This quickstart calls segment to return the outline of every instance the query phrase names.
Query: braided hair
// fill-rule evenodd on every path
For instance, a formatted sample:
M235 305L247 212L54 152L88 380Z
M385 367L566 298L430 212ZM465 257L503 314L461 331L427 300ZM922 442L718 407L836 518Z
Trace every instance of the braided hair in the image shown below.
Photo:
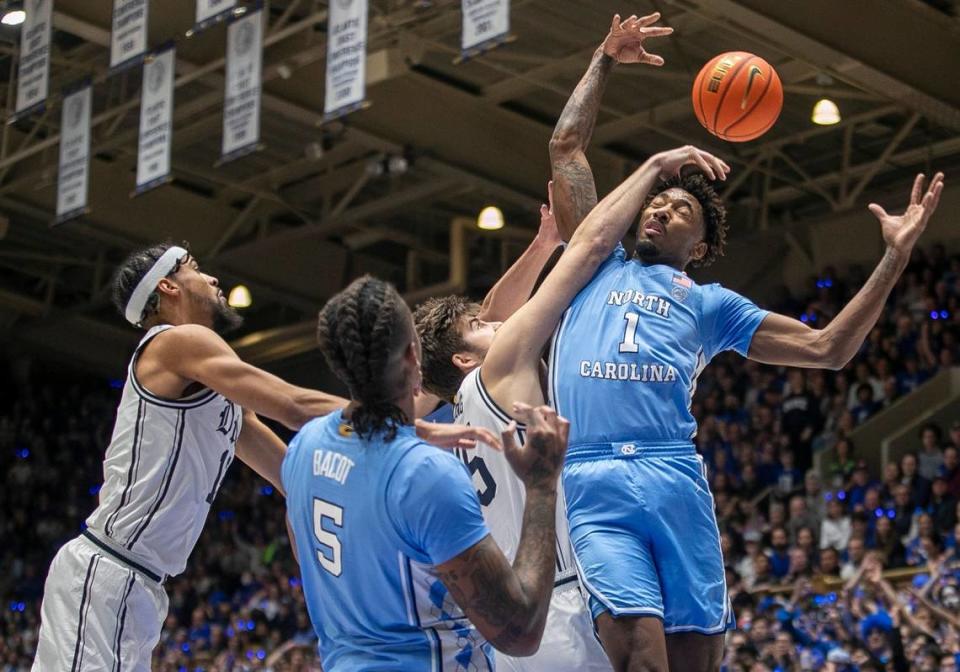
M330 368L348 388L353 402L351 406L351 424L358 437L369 439L374 433L383 432L386 442L395 439L398 427L408 423L408 417L393 401L404 381L398 378L401 371L396 362L414 337L409 309L390 283L365 274L329 300L320 312L317 331L319 346Z
M112 280L112 299L115 306L121 315L125 314L126 307L134 291L141 280L167 250L176 244L169 241L138 250L130 254L116 270ZM159 293L155 291L149 295L140 320L141 324L157 313L159 301ZM178 260L167 277L171 277L177 273L181 266L182 260ZM184 243L179 246L189 249L188 244Z

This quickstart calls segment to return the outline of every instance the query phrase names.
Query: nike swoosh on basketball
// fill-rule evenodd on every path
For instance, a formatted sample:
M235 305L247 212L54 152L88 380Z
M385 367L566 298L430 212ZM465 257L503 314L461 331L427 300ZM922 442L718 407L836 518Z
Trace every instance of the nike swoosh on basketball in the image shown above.
M753 84L754 78L758 76L763 77L761 68L755 65L750 67L747 84L740 106L741 109L745 109L748 97Z

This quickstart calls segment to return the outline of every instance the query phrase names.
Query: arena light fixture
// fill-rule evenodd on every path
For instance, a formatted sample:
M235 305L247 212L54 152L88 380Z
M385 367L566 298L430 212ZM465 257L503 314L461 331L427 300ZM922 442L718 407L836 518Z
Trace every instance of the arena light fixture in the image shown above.
M498 230L503 228L504 224L504 217L502 212L497 206L489 206L482 209L477 218L477 227L484 230Z
M228 305L235 308L246 308L252 305L252 298L249 290L245 285L241 284L231 289L228 298Z
M15 26L20 25L25 22L26 15L25 11L21 9L7 10L0 19L0 23L10 26Z
M839 123L841 119L840 113L837 105L831 100L827 98L822 98L814 105L811 118L812 122L819 125L831 125Z

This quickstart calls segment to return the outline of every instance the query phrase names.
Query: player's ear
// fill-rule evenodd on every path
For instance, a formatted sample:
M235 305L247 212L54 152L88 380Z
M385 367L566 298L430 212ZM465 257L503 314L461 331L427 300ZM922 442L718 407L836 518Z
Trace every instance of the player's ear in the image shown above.
M707 253L709 248L708 244L704 241L699 241L693 248L691 252L691 261L695 262L699 262L705 257Z
M164 277L158 283L156 291L162 295L174 295L180 293L180 286L170 278Z
M453 354L451 358L454 365L465 374L477 367L481 363L475 354L468 352L459 352L454 354Z

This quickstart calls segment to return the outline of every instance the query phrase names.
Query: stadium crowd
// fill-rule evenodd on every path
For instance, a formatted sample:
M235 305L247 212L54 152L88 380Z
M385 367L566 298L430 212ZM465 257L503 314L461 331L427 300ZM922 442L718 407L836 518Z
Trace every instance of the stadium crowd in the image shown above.
M878 324L854 361L841 372L779 370L723 355L701 375L693 410L700 424L697 446L709 467L737 627L728 637L725 669L749 671L838 670L956 670L960 656L960 559L957 503L960 498L960 418L949 427L925 426L916 439L916 451L872 474L859 457L877 447L852 445L850 430L957 360L960 325L960 260L936 245L928 252L917 252ZM235 466L225 481L185 573L165 583L171 605L154 661L154 670L316 670L319 662L283 520L282 498L244 466ZM34 374L0 392L0 465L4 481L0 493L0 598L0 672L27 670L33 658L45 570L58 547L78 533L97 500L103 451L108 443L121 381L52 383ZM818 327L829 320L863 280L855 268L841 276L829 269L812 282L814 292L804 301L789 300L776 308ZM814 451L822 451L829 471L826 479L809 469Z

